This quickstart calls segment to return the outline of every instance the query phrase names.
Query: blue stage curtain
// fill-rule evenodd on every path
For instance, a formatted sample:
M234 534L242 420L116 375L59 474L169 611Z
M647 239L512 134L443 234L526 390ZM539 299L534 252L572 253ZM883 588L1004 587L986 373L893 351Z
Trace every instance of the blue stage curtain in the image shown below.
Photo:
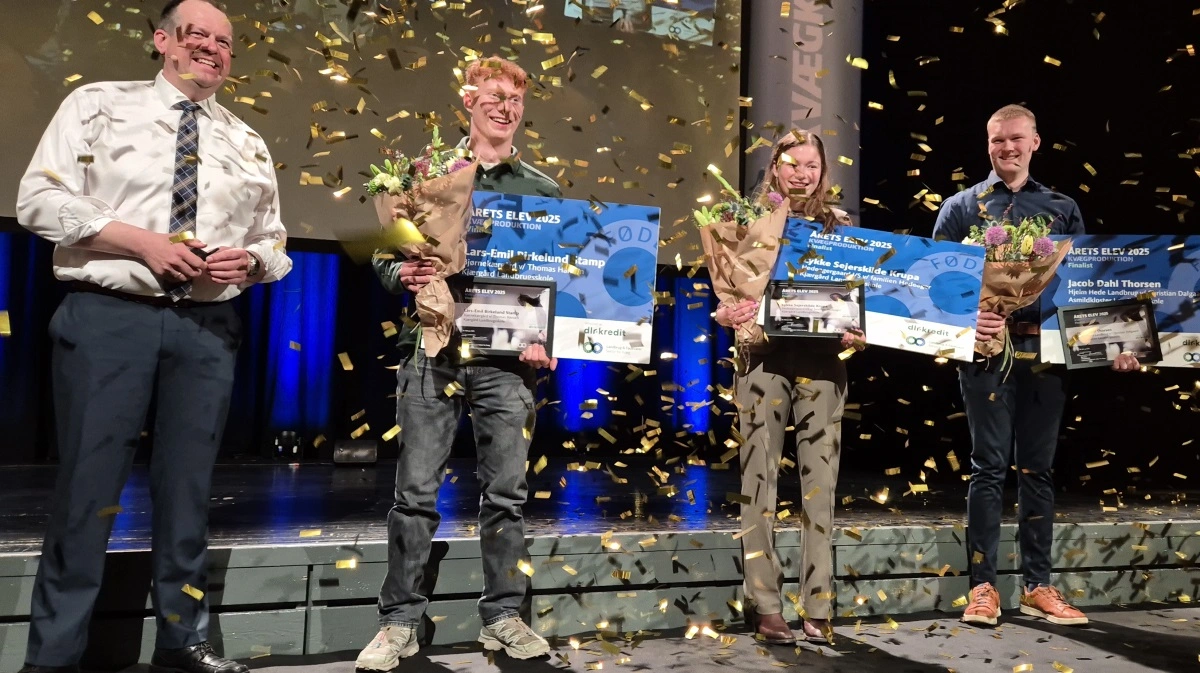
M335 358L334 339L338 317L338 255L308 252L291 253L294 268L283 280L260 288L263 292L251 298L252 316L266 316L266 324L257 324L254 331L265 335L266 372L264 382L269 431L295 430L309 439L330 426L332 374Z
M675 401L674 426L695 434L703 434L709 430L712 413L706 402L714 398L710 388L713 383L713 367L716 360L714 330L722 330L710 320L715 304L707 279L684 277L673 278L675 303L673 310L673 347L677 357L673 362L672 379L678 387L674 393Z

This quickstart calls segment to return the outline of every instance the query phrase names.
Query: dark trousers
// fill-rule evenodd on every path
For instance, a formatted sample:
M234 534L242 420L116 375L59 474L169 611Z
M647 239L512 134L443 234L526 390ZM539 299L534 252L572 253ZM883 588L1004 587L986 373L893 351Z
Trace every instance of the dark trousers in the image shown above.
M236 352L240 339L240 321L229 303L190 308L159 308L90 293L71 293L64 300L49 323L53 347L52 378L60 460L59 475L32 598L27 663L45 666L76 665L85 650L88 625L101 581L114 514L103 511L116 505L129 473L153 394L158 391L151 467L153 603L157 619L157 647L174 649L207 640L208 602L185 593L184 585L206 592L207 519L212 468L220 443L232 388Z
M378 608L381 625L418 625L427 606L424 570L430 556L432 540L440 522L437 498L464 405L470 407L478 457L477 473L482 493L479 518L484 587L477 609L485 625L517 616L527 590L527 576L518 570L518 561L527 560L522 510L527 498L526 464L535 418L534 394L535 370L511 357L459 363L455 340L432 360L419 351L398 370L398 424L401 429L394 504L388 515L388 572L381 589Z
M1052 467L1066 396L1066 369L1058 365L1033 372L1038 360L1013 360L1009 372L1000 368L1001 357L992 357L990 363L974 363L960 367L960 382L972 439L972 475L969 488L967 534L972 586L984 583L995 584L1004 484L1015 454L1018 488L1019 540L1024 578L1027 584L1049 584L1051 567L1050 557L1054 518L1054 493ZM1016 337L1013 346L1018 353L1038 351L1036 337Z

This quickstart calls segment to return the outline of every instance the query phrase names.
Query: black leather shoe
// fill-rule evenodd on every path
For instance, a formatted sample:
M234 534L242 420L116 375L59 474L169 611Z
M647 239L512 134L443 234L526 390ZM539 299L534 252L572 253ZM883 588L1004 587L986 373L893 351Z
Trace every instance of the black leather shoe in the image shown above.
M19 673L79 673L79 667L76 665L57 667L42 666L30 664L26 664L20 669Z
M178 649L156 649L151 660L151 668L160 672L164 671L181 671L185 673L248 673L248 667L235 661L218 656L207 641L189 647Z

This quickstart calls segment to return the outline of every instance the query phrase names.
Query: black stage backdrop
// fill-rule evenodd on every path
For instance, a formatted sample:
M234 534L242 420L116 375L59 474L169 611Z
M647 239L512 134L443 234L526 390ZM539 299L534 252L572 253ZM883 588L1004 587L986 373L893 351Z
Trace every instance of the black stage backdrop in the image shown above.
M1190 233L1197 227L1191 199L1200 188L1196 160L1200 129L1194 105L1198 68L1192 45L1200 20L1185 3L1164 3L1151 12L1120 1L1023 3L996 15L1002 3L965 3L958 0L874 1L866 3L864 51L861 183L864 203L857 204L863 226L929 235L936 213L926 205L985 178L988 171L984 125L991 112L1009 102L1023 102L1037 112L1043 144L1033 163L1035 177L1078 199L1090 231L1097 233ZM1132 500L1137 487L1183 488L1197 463L1197 405L1187 396L1197 391L1196 373L1180 369L1131 376L1093 370L1074 375L1056 467L1061 487L1097 493L1113 487ZM845 423L846 466L877 471L898 467L911 483L923 474L932 486L958 481L969 469L969 444L953 365L936 365L928 358L874 347L850 360L852 418ZM61 295L49 272L49 246L31 241L14 246L8 268L9 310L25 315L23 327L0 345L8 353L0 381L3 399L1 463L35 463L53 460L52 414L47 383L49 360L44 327ZM369 270L343 260L337 271L339 316L333 352L350 352L358 365L353 372L334 371L329 442L313 456L327 456L330 445L366 420L378 431L393 424L394 373L382 367L396 359L377 326L397 315L400 300L382 293ZM597 430L569 431L563 417L579 410L543 409L532 455L556 454L607 463L619 459L615 447L636 447L648 429L642 418L662 423L661 459L691 455L715 462L728 451L728 404L703 435L690 434L677 410L662 411L661 395L672 396L671 367L655 362L659 375L627 382L619 375L607 390L615 400L604 428L618 441L609 443ZM237 392L226 435L227 458L256 456L279 428L268 427L268 340L249 334L241 357ZM674 332L689 329L664 307L656 319L656 350L692 337ZM660 267L659 290L678 290L692 283L672 267ZM728 374L712 356L713 384L728 385ZM471 451L469 435L463 432L455 452ZM963 466L959 473L950 468L950 451ZM251 320L254 307L243 301L242 312ZM1103 460L1110 464L1088 470L1086 463ZM384 456L395 451L395 441L384 443ZM710 300L679 296L680 303ZM366 417L350 420L362 408Z

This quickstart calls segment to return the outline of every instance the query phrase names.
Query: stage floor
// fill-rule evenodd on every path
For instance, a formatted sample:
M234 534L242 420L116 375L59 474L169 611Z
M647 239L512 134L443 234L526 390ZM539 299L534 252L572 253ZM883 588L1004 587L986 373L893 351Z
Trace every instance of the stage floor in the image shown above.
M386 539L385 516L392 502L395 464L385 462L362 467L312 463L290 465L273 463L217 465L213 480L210 537L212 547L264 546L319 542L378 541ZM629 483L617 484L606 470L594 467L585 471L567 469L570 462L585 462L572 457L554 459L536 476L531 470L530 499L525 509L527 537L535 538L608 533L738 531L737 508L726 495L739 492L738 471L691 465L665 466L674 495L652 479L652 463L623 457L630 467L612 469ZM929 486L929 492L906 494L910 483L901 477L843 467L835 523L840 528L891 526L951 526L965 522L966 482L944 479ZM1136 493L1102 494L1098 488L1059 488L1057 524L1200 520L1200 490L1139 489ZM0 467L0 553L38 553L52 501L55 466ZM448 540L476 537L479 490L472 460L457 460L451 463L438 503L443 519L437 538ZM148 549L151 523L147 466L136 465L118 504L123 509L115 519L110 551L140 551ZM793 485L781 487L781 509L799 512L802 495L794 468L783 477ZM1006 523L1016 523L1014 489L1006 496ZM783 529L799 527L795 512L778 525ZM879 497L885 486L889 491L883 503Z

